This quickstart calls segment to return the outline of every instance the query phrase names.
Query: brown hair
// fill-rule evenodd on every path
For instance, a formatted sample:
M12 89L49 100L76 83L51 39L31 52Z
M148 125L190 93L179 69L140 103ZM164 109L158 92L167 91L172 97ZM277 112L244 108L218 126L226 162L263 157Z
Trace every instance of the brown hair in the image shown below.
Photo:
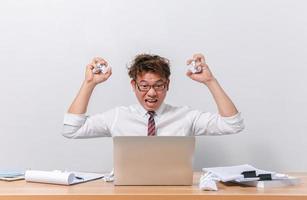
M138 54L134 59L130 67L128 67L128 73L130 77L134 80L136 80L137 76L147 72L150 72L155 73L159 75L164 78L169 79L170 73L170 67L169 60L165 58L161 57L157 55L147 54Z

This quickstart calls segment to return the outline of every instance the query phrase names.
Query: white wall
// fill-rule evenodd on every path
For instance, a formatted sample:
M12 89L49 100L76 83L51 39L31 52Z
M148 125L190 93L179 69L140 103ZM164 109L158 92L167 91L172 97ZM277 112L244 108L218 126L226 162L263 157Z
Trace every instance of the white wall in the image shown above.
M118 105L127 105L137 102L129 84L126 67L136 54L142 52L159 54L170 59L172 66L171 87L166 101L171 104L186 105L215 113L216 107L206 87L190 80L185 75L185 60L195 52L202 52L207 56L209 65L219 81L231 97L245 118L246 128L241 134L219 137L198 137L194 169L203 167L249 163L261 168L284 171L307 171L306 151L307 109L305 105L307 98L306 82L307 46L307 14L305 10L307 2L302 0L260 0L256 1L236 0L231 1L187 0L158 0L154 1L132 0L54 0L50 1L30 0L1 0L0 5L0 89L1 93L0 104L0 169L67 169L97 171L106 171L112 167L112 143L110 138L105 138L82 140L71 140L64 138L61 134L63 115L75 96L83 79L85 66L93 56L100 55L106 58L113 68L113 75L108 81L95 90L89 106L89 114L103 111Z

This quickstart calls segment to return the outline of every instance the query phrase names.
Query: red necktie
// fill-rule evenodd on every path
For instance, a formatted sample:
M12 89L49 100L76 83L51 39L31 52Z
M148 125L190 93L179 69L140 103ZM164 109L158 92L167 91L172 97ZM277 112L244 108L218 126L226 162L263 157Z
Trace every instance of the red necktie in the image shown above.
M156 131L154 118L155 112L153 111L148 111L148 113L150 116L148 120L148 136L154 136L156 135Z

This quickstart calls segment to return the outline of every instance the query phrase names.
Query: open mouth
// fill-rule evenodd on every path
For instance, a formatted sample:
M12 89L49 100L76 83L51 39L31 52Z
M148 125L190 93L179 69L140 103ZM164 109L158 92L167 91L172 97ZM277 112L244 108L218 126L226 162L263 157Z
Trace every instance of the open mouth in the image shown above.
M150 104L155 103L159 100L155 99L145 99L146 104L147 103L152 103Z

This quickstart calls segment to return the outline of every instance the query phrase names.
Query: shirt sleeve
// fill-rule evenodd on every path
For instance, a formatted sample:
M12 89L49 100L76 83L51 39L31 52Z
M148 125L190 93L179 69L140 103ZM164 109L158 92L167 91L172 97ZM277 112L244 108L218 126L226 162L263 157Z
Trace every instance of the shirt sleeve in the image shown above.
M106 137L110 137L111 135L110 127L112 126L112 121L114 121L115 113L115 109L109 111L91 116L87 116L83 114L75 114L67 113L64 115L63 130L62 135L68 138L85 138Z
M213 114L208 112L205 112L195 111L194 116L195 116L193 125L192 130L193 128L194 135L221 135L232 134L237 133L241 131L245 128L244 121L241 115L241 113L238 113L233 116L228 117L224 117L220 115L217 113Z

